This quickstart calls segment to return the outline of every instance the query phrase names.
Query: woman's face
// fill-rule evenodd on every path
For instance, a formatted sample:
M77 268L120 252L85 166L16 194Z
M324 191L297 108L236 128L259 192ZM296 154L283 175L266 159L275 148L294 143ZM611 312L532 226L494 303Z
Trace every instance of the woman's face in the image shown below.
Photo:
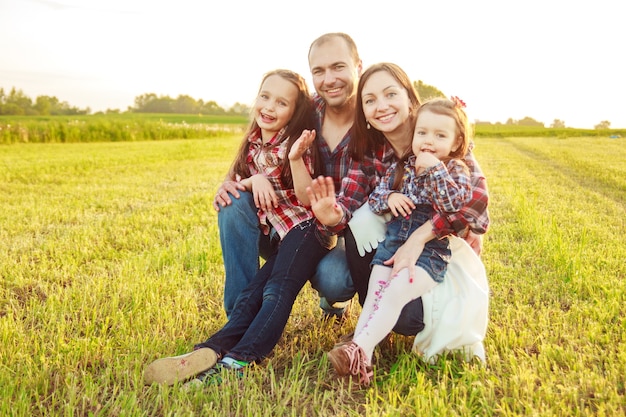
M383 70L372 74L364 84L361 94L364 117L370 125L385 134L393 133L398 129L403 127L408 122L410 113L411 103L407 92L389 72Z

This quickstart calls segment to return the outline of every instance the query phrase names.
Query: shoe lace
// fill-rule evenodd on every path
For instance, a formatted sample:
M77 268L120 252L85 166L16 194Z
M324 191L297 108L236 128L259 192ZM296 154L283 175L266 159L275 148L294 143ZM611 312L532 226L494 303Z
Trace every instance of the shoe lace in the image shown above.
M359 383L369 385L374 372L367 365L367 359L363 348L352 342L346 347L345 351L349 360L349 369L351 374L359 377Z

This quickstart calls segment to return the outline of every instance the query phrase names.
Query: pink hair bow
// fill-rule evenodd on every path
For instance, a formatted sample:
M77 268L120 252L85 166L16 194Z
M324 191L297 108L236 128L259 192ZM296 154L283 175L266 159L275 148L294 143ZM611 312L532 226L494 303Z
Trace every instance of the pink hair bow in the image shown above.
M464 108L466 107L466 103L458 97L456 96L451 96L451 100L457 107Z

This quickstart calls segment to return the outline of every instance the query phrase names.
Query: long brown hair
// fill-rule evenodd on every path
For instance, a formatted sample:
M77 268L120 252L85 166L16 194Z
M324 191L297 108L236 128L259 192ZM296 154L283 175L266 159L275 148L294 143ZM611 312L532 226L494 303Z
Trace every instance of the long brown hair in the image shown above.
M304 129L313 130L315 127L315 122L313 106L306 81L302 76L290 70L282 69L276 69L265 74L260 84L259 92L266 79L273 75L277 75L295 85L298 90L298 95L293 116L287 124L285 133L282 140L288 140L287 149L287 154ZM249 135L260 127L251 113L251 120L239 149L237 156L230 170L232 178L237 173L243 178L251 177L247 164L247 158L250 145L248 139ZM289 188L293 188L293 183L290 166L289 159L285 157L281 170L281 180L284 187ZM314 173L321 173L321 162L318 156L318 148L315 143L311 148L313 164L314 164Z
M362 75L358 83L355 119L352 129L350 142L348 148L352 158L357 161L361 161L366 153L383 146L386 140L384 134L380 131L372 127L368 129L363 109L362 92L365 84L372 75L380 71L386 71L406 90L411 104L410 115L410 123L414 125L416 111L420 105L419 95L406 72L397 65L392 63L382 62L370 66Z

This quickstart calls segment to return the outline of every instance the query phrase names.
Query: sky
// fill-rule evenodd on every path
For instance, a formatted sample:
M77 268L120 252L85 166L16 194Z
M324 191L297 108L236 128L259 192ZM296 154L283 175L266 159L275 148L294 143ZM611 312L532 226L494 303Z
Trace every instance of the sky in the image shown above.
M264 73L276 68L287 68L303 74L313 90L307 59L309 44L322 33L339 31L348 33L356 41L364 67L383 61L399 64L413 80L430 84L449 96L457 96L466 102L470 119L495 123L531 117L549 126L557 118L569 127L592 128L601 121L609 121L612 128L626 128L626 80L623 60L626 37L621 2L613 0L441 0L316 0L308 3L291 0L174 0L0 0L0 86L6 93L15 87L33 100L40 95L52 96L82 109L89 107L93 112L114 109L126 110L139 95L150 93L175 98L183 93L197 100L214 101L226 109L236 102L252 105Z

